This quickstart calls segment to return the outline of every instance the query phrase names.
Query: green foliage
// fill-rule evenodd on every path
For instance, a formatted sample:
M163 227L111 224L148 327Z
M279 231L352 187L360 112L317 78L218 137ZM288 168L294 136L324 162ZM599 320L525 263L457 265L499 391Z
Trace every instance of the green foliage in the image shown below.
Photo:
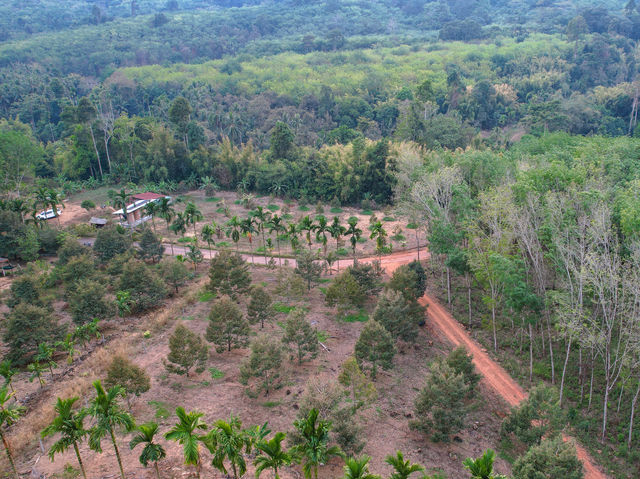
M165 282L175 290L175 293L178 293L180 287L185 285L189 277L189 273L184 263L173 258L171 259L167 259L161 263L161 275ZM213 295L213 293L209 292L207 293ZM202 298L202 294L200 298Z
M467 353L467 351L464 346L459 346L451 351L446 358L447 363L453 370L457 374L463 374L467 388L470 396L475 393L475 389L481 378L480 374L476 372L473 362L473 356Z
M463 461L463 464L471 475L472 479L506 479L506 476L498 475L493 475L493 465L495 457L495 452L489 448L482 456L477 459L468 458Z
M221 250L211 261L209 272L210 281L207 287L217 295L227 295L234 299L243 294L248 293L251 281L247 263L238 255L227 250Z
M534 445L522 456L514 463L513 470L513 475L514 479L522 479L555 478L560 477L570 479L582 479L584 475L582 464L576 455L575 447L572 443L563 441L560 436L543 440L539 445Z
M418 325L423 319L423 309L416 303L407 301L400 292L390 289L386 289L379 298L379 299L373 314L373 319L379 323L396 339L400 339L404 341L415 341L419 330Z
M106 263L117 255L125 252L130 247L131 243L130 238L124 234L120 233L118 229L114 227L104 227L98 231L93 247L94 252L98 258L102 263Z
M376 261L371 263L357 263L352 266L349 266L347 270L360 286L367 295L373 295L380 291L381 287L380 279L382 275L382 271L379 262Z
M391 455L386 456L385 462L393 467L394 472L389 479L408 479L410 475L416 472L421 472L425 470L424 466L417 464L413 464L408 460L405 461L402 452L398 450L395 456Z
M379 366L386 370L393 368L393 359L396 351L391 334L379 323L374 320L368 320L361 332L354 349L354 354L359 366L363 369L368 365L371 376L374 380Z
M203 368L208 356L208 347L200 335L193 332L180 323L175 329L169 339L169 353L167 360L166 368L171 372L179 374L185 374L188 378L190 370L195 366Z
M263 329L265 321L269 321L273 318L275 310L271 297L267 291L262 287L258 286L254 286L251 291L250 301L247 307L247 316L250 323L255 324L259 323Z
M284 329L284 335L281 341L287 345L293 356L297 359L299 365L305 360L313 359L317 356L318 348L318 336L315 330L306 319L306 315L304 311L300 309L294 309L288 314Z
M209 322L205 336L208 341L214 343L218 353L246 346L248 342L248 338L250 331L249 323L236 303L227 296L223 296L215 301L211 309L209 316Z
M21 303L37 306L44 306L43 301L41 297L43 293L43 289L40 278L32 274L26 274L20 276L13 280L10 286L10 296L7 301L7 305L12 308Z
M107 387L119 386L123 388L128 395L132 395L139 396L149 390L151 386L150 378L145 370L134 364L123 356L118 355L114 357L107 370L107 376L104 382Z
M309 252L303 251L296 257L296 264L295 273L301 277L307 284L307 290L311 290L311 284L319 281L322 270L322 265L316 262L314 255Z
M143 262L132 259L125 263L117 287L118 291L125 291L129 293L130 297L129 303L131 312L134 313L141 312L158 306L167 294L167 289L165 284L155 271L151 269Z
M337 305L339 314L344 315L347 311L356 310L360 308L364 305L366 298L365 294L362 288L352 275L350 271L347 270L335 278L335 279L327 289L325 297L325 301L328 306L333 307Z
M326 464L331 457L342 455L340 449L336 446L329 446L329 433L331 425L329 422L319 419L319 413L317 409L311 409L306 417L299 419L294 422L294 427L297 431L300 437L300 442L292 448L294 454L299 455L301 459L303 472L306 479L318 478L318 469L321 464Z
M431 369L427 376L425 385L418 395L415 401L415 419L410 422L411 427L430 436L434 442L444 441L449 442L451 434L458 431L463 427L467 410L464 400L468 393L468 387L465 383L465 379L463 373L457 373L444 361L436 361L431 365Z
M159 239L150 228L146 227L143 230L139 243L138 253L140 258L143 260L150 260L154 263L160 261L164 252L164 247Z
M260 335L250 343L250 356L242 365L240 373L240 379L246 385L251 378L257 378L259 382L258 386L258 390L268 395L271 390L277 387L281 374L282 358L283 354L281 344L275 339L265 335Z
M105 297L105 289L103 284L90 280L80 280L76 284L68 299L69 307L73 320L77 324L83 324L91 321L95 318L101 319L107 319L115 313L113 302Z
M373 383L368 380L359 367L355 357L349 357L341 366L340 373L337 380L350 391L352 405L354 412L360 407L372 403L377 397L377 392Z

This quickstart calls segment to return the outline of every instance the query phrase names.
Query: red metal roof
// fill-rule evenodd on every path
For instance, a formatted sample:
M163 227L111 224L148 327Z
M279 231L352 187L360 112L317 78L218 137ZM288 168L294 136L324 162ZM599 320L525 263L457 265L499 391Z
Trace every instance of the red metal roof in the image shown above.
M147 192L143 193L132 195L132 198L136 200L150 200L162 198L166 195L164 195L150 192Z

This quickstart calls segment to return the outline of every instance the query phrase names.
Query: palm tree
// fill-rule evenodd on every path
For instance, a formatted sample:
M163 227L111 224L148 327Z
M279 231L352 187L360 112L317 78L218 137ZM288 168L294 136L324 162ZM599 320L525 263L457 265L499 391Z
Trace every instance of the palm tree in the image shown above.
M25 223L25 216L29 211L29 207L25 199L21 198L16 198L11 200L9 204L9 208L10 210L19 214L21 219L22 223Z
M160 479L160 475L157 462L166 457L166 452L163 446L154 442L154 438L158 430L158 424L152 422L143 424L137 428L138 434L134 436L129 445L132 450L139 444L145 444L139 459L140 463L146 468L150 462L153 462L157 479Z
M269 210L264 210L263 206L258 206L253 213L253 215L259 233L261 234L263 242L263 247L266 253L266 243L264 231L266 226L270 219L271 213Z
M123 215L127 221L127 204L130 200L130 193L126 192L123 187L120 192L114 194L112 199L112 203L115 208L121 208L123 211ZM133 227L132 225L129 225L130 231L131 232Z
M370 239L376 239L376 250L379 256L379 260L381 260L381 255L386 243L387 232L386 232L381 221L377 221L372 225L371 230Z
M163 218L166 222L168 231L169 230L171 222L175 214L175 210L171 204L170 200L166 197L162 197L158 205L159 216ZM170 241L171 247L172 256L174 255L173 244L174 242Z
M210 260L212 259L212 254L211 245L214 241L215 229L213 225L205 224L202 229L201 232L202 239L208 244Z
M397 451L396 456L389 455L385 458L385 462L393 467L395 471L390 477L389 479L408 479L410 475L416 472L424 471L425 469L422 465L416 464L412 464L409 460L405 461L403 455L400 451Z
M279 479L278 469L284 466L290 465L292 461L292 457L282 446L282 441L286 438L286 433L281 432L277 432L271 440L267 441L262 441L256 444L256 448L261 452L254 461L256 468L255 474L258 479L264 470L273 469L275 475L275 479Z
M342 236L346 233L347 229L341 225L339 217L335 216L332 223L328 228L328 231L332 238L336 240L336 255L339 248L339 244ZM339 273L339 255L337 255L337 269Z
M212 465L226 476L228 473L224 463L225 459L229 461L235 479L243 475L246 471L246 463L242 452L244 448L249 452L251 441L245 432L241 430L241 421L236 417L231 417L229 421L219 420L215 422L214 427L207 436L205 443L213 455Z
M495 452L489 448L480 458L476 459L468 458L463 461L463 464L467 470L471 473L472 479L507 479L502 475L493 475L493 465L495 458Z
M183 239L186 232L187 224L187 220L184 214L179 212L175 216L175 217L168 229L176 235L180 234Z
M8 404L14 395L16 393L9 393L7 386L3 386L0 390L0 439L2 440L11 468L16 479L20 479L12 456L11 449L6 437L5 426L10 426L16 423L23 414L26 409L15 402Z
M135 425L133 417L119 405L118 398L125 398L125 390L119 386L115 386L105 391L99 379L93 383L96 390L96 396L92 401L87 411L88 415L95 419L95 424L89 432L89 445L91 449L97 452L102 452L101 441L108 433L112 442L120 470L121 478L125 478L122 462L115 435L115 429L122 427L128 432L134 429Z
M44 373L45 367L41 365L38 359L35 359L32 363L27 366L27 370L32 374L29 378L29 382L33 382L33 380L37 378L41 389L44 386L45 382L42 376L43 371Z
M316 226L311 218L308 215L301 219L297 229L301 232L306 232L306 237L309 249L310 252L312 243L311 234L316 228Z
M73 408L74 403L78 400L78 396L67 399L58 398L54 408L57 414L53 420L41 433L42 438L56 434L60 434L60 439L53 444L50 449L48 454L52 462L56 454L65 452L68 448L72 446L76 455L84 479L88 479L79 450L78 445L89 432L84 427L85 412L81 410L77 413L74 413Z
M238 253L238 246L240 238L242 224L237 215L233 217L227 221L226 226L228 227L226 231L226 235L232 239L235 244L236 248L236 253Z
M7 359L0 363L0 374L5 380L4 386L9 386L11 389L11 393L15 392L12 383L12 378L17 372L16 370L12 369L12 365L11 360Z
M318 223L315 227L316 235L316 241L320 242L323 246L324 256L327 257L327 241L328 243L327 233L329 233L329 226L327 220L323 215L318 218Z
M287 234L291 247L294 252L297 250L299 243L298 235L299 231L298 227L295 223L291 223L288 225Z
M149 202L145 205L144 210L146 215L151 216L154 233L157 233L155 221L155 217L160 211L160 204L156 201L154 200Z
M58 206L61 206L64 210L64 205L62 199L62 195L58 191L54 190L50 190L48 196L48 201L47 206L51 207L54 215L57 220L59 226L60 224L58 210Z
M273 215L270 220L269 227L270 227L269 232L271 234L275 232L276 236L276 240L279 259L279 266L282 267L282 259L280 249L280 235L287 231L283 221L282 217L277 215Z
M358 459L354 458L347 458L344 468L344 474L343 479L380 479L380 476L369 473L368 463L371 458L365 455Z
M187 465L195 465L197 477L200 478L200 469L201 465L200 456L200 444L203 440L204 436L196 434L197 430L206 430L207 426L202 419L203 413L195 412L186 412L184 408L178 407L176 410L176 414L179 420L165 436L166 439L177 441L179 444L183 445L184 463Z
M293 448L294 453L300 458L303 463L302 469L306 479L318 479L318 468L321 464L325 464L332 456L343 456L342 452L338 446L328 446L329 437L330 423L322 420L318 420L319 414L316 408L310 410L307 416L294 422L294 426L297 430L303 441Z
M196 229L196 223L202 220L203 216L200 210L198 210L195 204L191 201L186 204L184 215L186 224L192 224L194 229L194 236L197 236Z
M34 208L37 209L40 207L45 208L45 210L49 202L49 190L43 186L39 186L34 193Z
M354 266L356 263L356 249L357 241L361 238L362 230L357 227L358 220L355 216L348 219L348 227L345 233L348 236L350 236L350 243L352 248L353 254Z
M240 227L243 234L247 236L250 244L251 256L252 263L254 263L253 251L252 240L252 235L257 232L254 226L255 223L253 218L250 216L245 219L241 221Z

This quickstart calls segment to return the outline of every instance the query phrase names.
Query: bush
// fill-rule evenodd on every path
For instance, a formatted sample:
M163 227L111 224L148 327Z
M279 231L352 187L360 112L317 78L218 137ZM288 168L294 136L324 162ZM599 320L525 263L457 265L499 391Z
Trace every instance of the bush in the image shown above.
M576 454L575 446L569 442L565 442L560 436L550 439L546 439L540 443L540 445L533 446L522 456L515 461L513 468L513 479L553 479L557 478L568 479L581 479L584 477L583 466Z
M224 296L213 303L209 318L209 322L205 336L207 341L215 343L216 348L216 352L221 353L226 350L230 351L235 348L245 347L248 342L248 338L250 331L249 323L236 303L231 300L228 296Z
M421 264L417 260L405 265L403 265L395 270L388 284L388 287L402 293L405 298L409 301L416 300L424 295L426 287L426 274Z
M118 386L122 387L127 393L127 401L129 404L129 396L134 395L137 397L150 390L151 385L150 378L144 369L137 366L123 356L117 355L113 359L107 370L107 376L105 380L105 386L109 387Z
M239 255L227 250L222 250L212 259L210 264L208 289L218 295L227 295L234 299L243 294L248 293L251 283L251 279L247 262Z
M288 314L287 320L284 328L285 332L282 340L288 347L291 352L293 357L297 358L299 365L307 358L312 359L317 356L318 346L318 336L316 330L312 328L306 318L305 312L299 309L295 309Z
M459 346L451 351L447 357L447 364L457 373L462 373L469 391L469 395L473 394L477 385L481 378L481 376L475 371L475 367L473 363L473 356L467 353L467 351L464 346Z
M77 324L83 324L91 321L95 318L101 319L105 319L114 314L115 310L113 303L105 298L105 290L104 285L92 280L84 279L77 282L73 291L69 297L69 307L73 321Z
M180 324L175 329L169 340L169 347L170 351L167 359L169 363L165 363L166 370L179 374L184 374L188 377L191 369L195 366L203 368L208 358L208 347L202 337Z
M176 259L167 259L161 263L160 269L162 277L169 286L175 289L175 293L178 293L180 287L186 284L189 277L189 271L183 262ZM208 294L214 295L210 291Z
M100 262L106 263L117 255L123 253L128 250L131 244L130 238L124 234L120 233L116 227L105 227L98 231L93 247L93 249Z
M141 261L132 259L123 265L123 269L118 284L117 291L127 291L130 295L130 303L131 313L138 313L159 306L160 302L167 296L167 289L165 284L159 276Z
M260 335L250 345L251 352L249 357L241 368L240 375L240 379L243 384L247 384L250 378L255 378L259 379L258 390L264 392L266 396L277 384L280 378L282 362L282 347L275 339L265 335Z
M60 242L60 236L58 230L49 227L45 227L37 230L38 240L40 247L41 252L48 254L55 254L59 249L61 245ZM76 240L75 242L77 245L78 243Z
M350 271L346 270L335 279L327 289L325 299L326 304L331 307L338 306L338 312L342 315L351 310L357 310L365 304L366 296L361 286L354 278Z
M43 301L40 299L43 292L41 280L36 275L30 274L25 274L18 277L11 283L10 290L10 296L7 301L7 305L12 308L21 303L30 304L36 306L44 306Z
M164 252L164 247L159 239L149 227L144 227L139 243L139 247L138 251L139 257L143 260L150 260L154 263L161 260Z
M81 208L85 209L88 211L95 209L96 206L94 202L90 200L83 200L81 204Z
M83 255L91 255L91 249L85 246L81 245L75 237L69 237L64 240L62 245L58 251L58 258L57 265L62 266L66 264L71 258Z
M391 334L379 323L374 320L369 320L365 325L355 345L354 353L360 367L364 369L365 365L369 365L372 378L375 378L378 366L386 370L391 369L393 365L393 360L395 353L395 348Z
M424 311L420 306L406 300L400 292L390 289L383 292L379 299L373 314L373 318L382 325L396 339L400 339L404 341L415 341L418 335L419 330L418 326L423 319Z
M365 294L370 295L374 295L382 289L380 279L382 275L382 270L378 261L375 261L371 263L357 263L354 265L348 267L347 270L361 287Z

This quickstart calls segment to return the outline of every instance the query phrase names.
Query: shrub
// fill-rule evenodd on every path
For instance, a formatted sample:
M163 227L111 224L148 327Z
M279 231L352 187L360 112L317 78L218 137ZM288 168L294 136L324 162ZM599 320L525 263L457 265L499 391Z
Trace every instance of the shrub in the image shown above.
M280 378L282 362L282 347L276 340L265 335L260 335L250 345L251 352L249 357L241 368L240 377L242 384L247 384L250 378L254 378L259 379L258 390L264 392L266 396L277 384Z
M393 360L395 353L395 348L391 334L379 323L374 320L369 320L365 325L355 345L354 353L360 367L364 369L365 365L369 365L372 378L375 378L378 366L386 370L391 369L393 365Z
M195 366L203 368L208 356L208 347L202 337L180 324L175 329L169 340L169 347L170 351L167 359L170 363L165 363L165 367L171 372L179 374L185 374L188 378L190 370Z
M123 356L117 355L113 359L107 370L107 376L105 380L105 387L121 386L127 393L126 397L130 408L129 395L134 395L137 397L150 390L151 385L149 376L144 369L137 366Z
M69 297L69 307L73 320L77 324L83 324L91 321L95 318L101 319L105 319L114 314L115 310L113 303L105 298L105 290L104 285L92 280L84 279L78 282Z
M223 250L211 260L209 272L210 281L207 287L214 293L220 295L227 295L234 299L243 294L249 291L251 280L247 262L243 260L241 256L228 250Z
M379 299L373 314L373 318L381 324L396 339L400 339L406 341L415 341L419 332L418 325L423 319L424 310L418 305L411 303L404 298L400 292L390 289L383 292Z
M347 268L347 270L353 277L367 295L373 295L380 291L382 287L381 284L380 279L382 275L382 270L378 261L375 261L371 263L358 263Z
M207 341L214 343L216 347L216 352L220 353L226 350L230 351L234 348L244 347L248 342L248 337L250 332L249 323L236 303L231 300L228 296L224 296L213 303L209 318L209 322L206 333L206 337Z
M125 252L130 246L131 242L129 237L124 234L120 233L118 229L114 227L105 227L98 232L93 247L95 253L99 260L103 263L107 262L117 255Z
M91 252L90 248L87 247L80 244L76 238L72 237L67 237L64 241L62 245L58 251L58 258L57 265L62 266L66 264L71 258L83 255L89 255Z
M83 200L81 204L81 207L86 210L89 211L96 208L94 207L96 207L94 202L90 200Z
M21 303L30 304L36 306L44 306L43 301L40 299L43 292L42 284L40 278L33 274L25 274L18 277L11 283L10 290L10 296L7 301L7 305L12 308Z
M131 313L141 312L151 308L157 307L162 300L167 296L167 289L165 284L155 271L152 270L141 261L132 259L123 265L122 273L119 280L117 290L120 291L127 291L130 295Z
M366 300L366 296L361 286L355 279L348 269L335 279L327 289L325 299L326 304L331 307L338 306L338 312L342 315L351 310L356 310L363 306Z
M538 445L533 446L522 456L515 461L513 468L513 479L520 479L557 478L570 479L581 479L584 477L583 466L581 462L577 457L575 447L572 443L563 441L562 437L558 436L557 437L544 440Z
M297 358L299 365L307 358L312 359L317 356L318 346L318 338L315 328L314 330L306 319L305 312L299 309L295 309L288 314L287 320L285 326L285 333L282 340L289 348L293 356Z

